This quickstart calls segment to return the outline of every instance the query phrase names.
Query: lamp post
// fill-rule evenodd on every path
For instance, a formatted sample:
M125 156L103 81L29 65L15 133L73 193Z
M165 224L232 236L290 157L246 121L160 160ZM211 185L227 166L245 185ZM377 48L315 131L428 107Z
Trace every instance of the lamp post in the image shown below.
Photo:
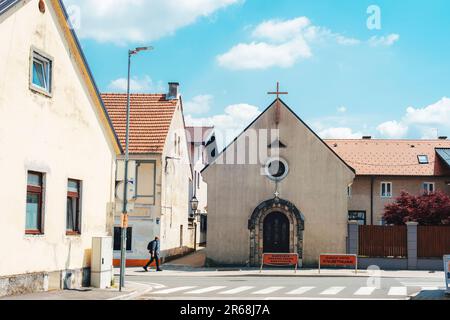
M194 219L194 232L195 230L194 237L194 251L198 250L197 249L197 225L196 218L198 214L197 213L199 202L195 195L194 195L191 201L191 209L193 213Z
M127 232L128 226L128 182L129 184L128 177L129 153L130 110L130 88L131 66L131 57L137 54L142 51L146 51L153 50L153 47L138 47L133 50L129 50L128 55L128 73L127 92L126 127L125 155L124 184L123 208L122 212L121 233L121 251L120 272L120 276L119 291L121 291L125 284L126 253Z

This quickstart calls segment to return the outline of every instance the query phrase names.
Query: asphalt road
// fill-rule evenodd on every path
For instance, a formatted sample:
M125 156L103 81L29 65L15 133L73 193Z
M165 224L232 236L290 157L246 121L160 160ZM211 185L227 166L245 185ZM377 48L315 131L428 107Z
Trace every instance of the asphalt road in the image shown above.
M362 299L377 300L382 299L405 300L421 292L428 291L442 290L445 286L445 282L435 278L388 278L372 279L365 277L353 277L331 276L321 277L307 276L303 277L275 276L259 276L255 275L245 276L175 276L158 274L158 278L147 274L130 276L127 280L153 286L152 290L138 299L145 300L229 300L280 300L327 299L358 300Z

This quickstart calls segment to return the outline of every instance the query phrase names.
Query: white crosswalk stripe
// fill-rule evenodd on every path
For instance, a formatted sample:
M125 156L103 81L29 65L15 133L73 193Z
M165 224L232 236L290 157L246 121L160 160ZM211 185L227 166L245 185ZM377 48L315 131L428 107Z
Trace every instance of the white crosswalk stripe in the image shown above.
M406 296L407 294L407 287L391 287L388 293L389 296Z
M293 290L287 291L291 289L281 286L260 287L250 286L231 287L227 286L210 286L206 287L192 286L184 286L180 287L167 288L163 289L159 288L150 294L161 295L165 295L177 293L197 295L205 294L209 293L219 295L233 295L248 292L247 295L268 295L279 291L281 296L292 297L303 295L303 297L307 297L306 293L309 293L315 289L321 289L317 293L313 293L312 296L316 295L327 296L340 296L344 297L350 295L350 292L347 294L340 294L348 287L342 286L335 286L318 288L313 286L303 286ZM351 295L357 297L368 297L373 295L378 289L382 295L382 293L386 294L386 290L388 296L407 296L407 286L396 286L383 289L375 287L361 287L354 291ZM423 290L439 290L439 287L435 286L425 286L420 288ZM257 291L252 291L252 289Z
M439 290L439 287L422 287L421 290L424 291L432 291Z
M213 287L202 288L204 289L199 289L187 292L185 293L188 294L196 294L209 293L215 291L216 291L227 288L225 287L227 286L211 286Z
M168 294L183 291L191 289L196 288L195 286L185 286L183 287L179 287L166 289L154 292L152 293L155 294Z
M300 288L293 290L289 292L286 293L289 295L300 295L305 293L315 288L316 287L300 287Z
M331 287L327 289L320 293L322 295L335 295L339 293L346 288L344 287Z
M242 292L250 290L254 288L253 286L241 286L243 287L239 287L226 291L220 292L219 294L231 295L233 294L242 293Z
M376 287L361 287L353 294L355 295L364 296L371 295L376 289Z
M268 294L278 291L284 288L285 287L269 287L252 293L253 294L261 295Z

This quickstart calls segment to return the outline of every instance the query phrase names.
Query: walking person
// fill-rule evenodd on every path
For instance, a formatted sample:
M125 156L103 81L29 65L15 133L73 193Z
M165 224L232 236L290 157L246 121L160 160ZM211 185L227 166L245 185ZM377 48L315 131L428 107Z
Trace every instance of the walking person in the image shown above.
M156 261L156 267L158 272L162 271L159 266L160 252L160 241L158 235L154 240L149 243L147 247L151 256L151 258L147 264L142 268L147 272L149 267L153 261Z

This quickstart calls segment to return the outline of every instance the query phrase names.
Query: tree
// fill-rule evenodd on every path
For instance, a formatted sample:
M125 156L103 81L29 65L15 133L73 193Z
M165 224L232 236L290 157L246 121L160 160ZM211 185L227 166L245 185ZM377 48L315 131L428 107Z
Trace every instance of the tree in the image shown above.
M400 196L392 203L385 205L384 219L387 224L402 225L410 221L418 222L421 225L450 225L450 197L442 192L427 193L417 196L412 195L403 191Z

